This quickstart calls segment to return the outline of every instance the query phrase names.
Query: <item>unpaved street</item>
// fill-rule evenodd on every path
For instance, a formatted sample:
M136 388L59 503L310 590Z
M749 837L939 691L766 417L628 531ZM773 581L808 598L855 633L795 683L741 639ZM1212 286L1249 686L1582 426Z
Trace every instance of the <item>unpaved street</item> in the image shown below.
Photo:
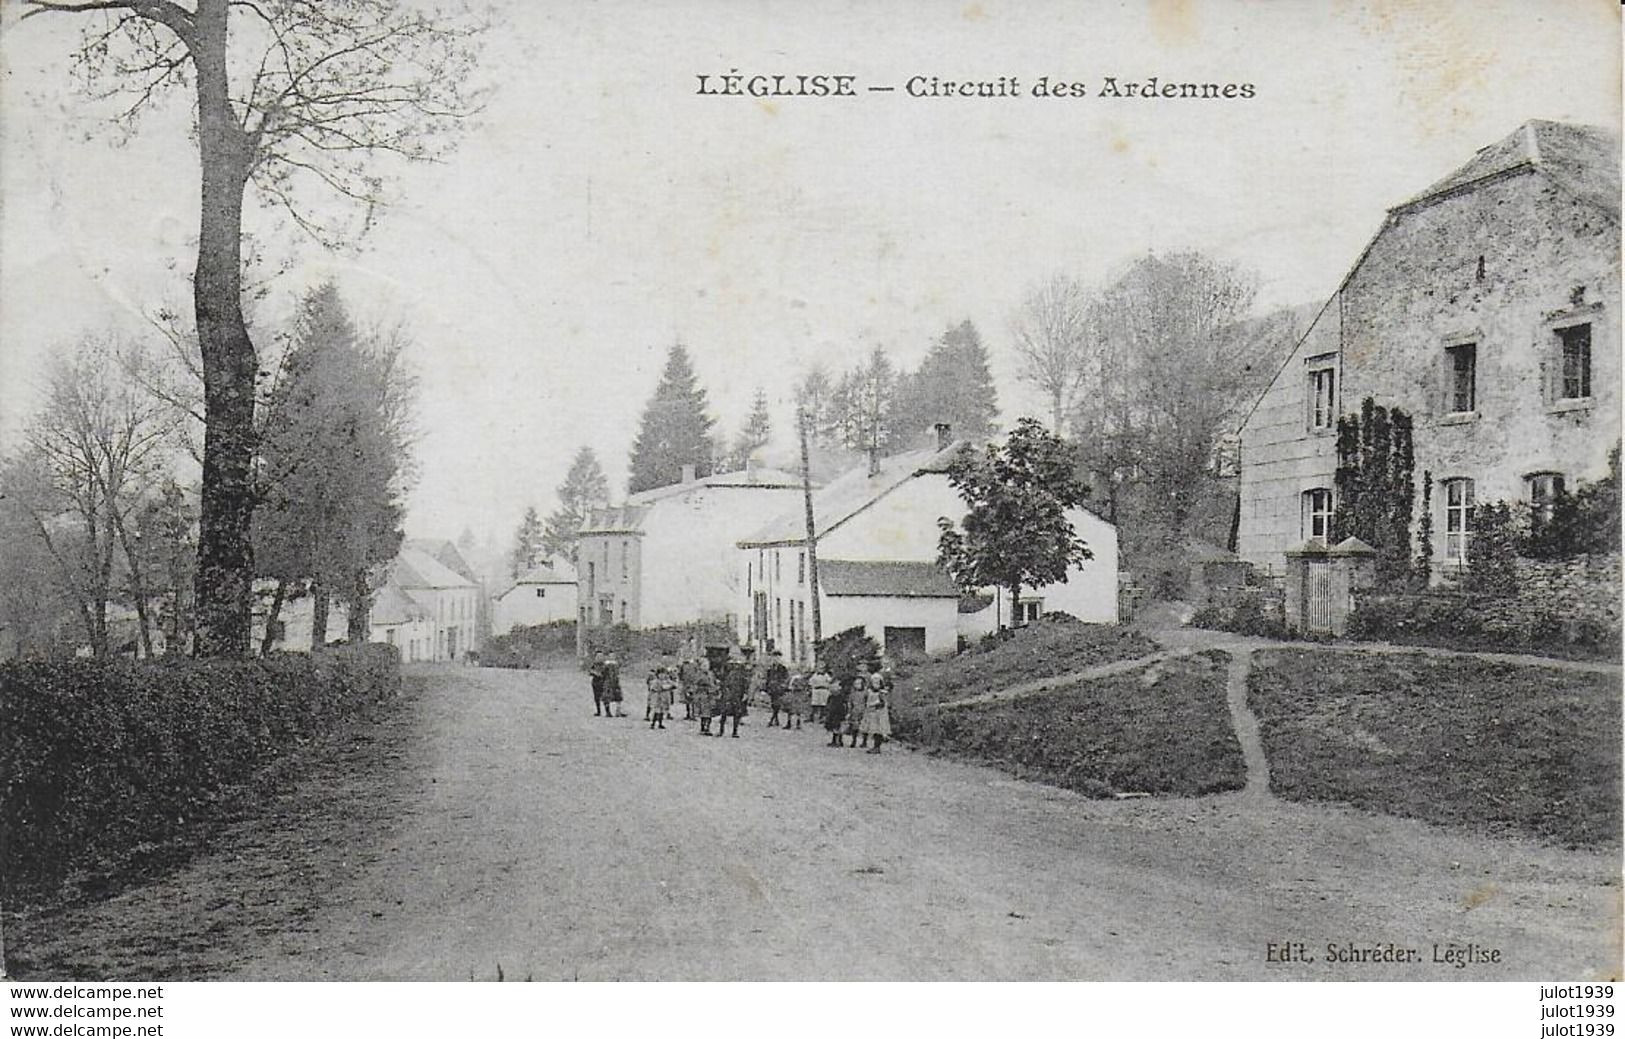
M1443 831L1422 824L1238 795L1192 800L1098 801L889 745L880 756L827 748L822 731L782 732L754 713L737 739L700 739L692 722L651 733L641 721L642 690L631 692L626 720L595 719L584 679L576 673L447 669L430 672L412 700L343 777L306 792L300 809L226 832L217 849L170 878L32 928L28 939L67 963L71 932L118 935L124 950L103 949L104 969L129 973L143 942L191 949L183 975L251 979L494 979L499 963L506 979L1401 979L1578 978L1618 972L1618 853L1581 853ZM1326 963L1326 943L1413 947L1424 961L1410 966ZM1432 962L1434 944L1500 949L1501 964L1460 969ZM1315 963L1266 963L1270 943L1303 942Z

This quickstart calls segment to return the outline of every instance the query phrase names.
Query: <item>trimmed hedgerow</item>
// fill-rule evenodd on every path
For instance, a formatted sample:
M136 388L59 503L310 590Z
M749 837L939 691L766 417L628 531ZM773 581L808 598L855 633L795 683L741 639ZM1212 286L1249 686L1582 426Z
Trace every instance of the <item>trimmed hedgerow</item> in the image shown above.
M0 665L0 877L9 891L43 889L95 864L119 861L134 849L172 838L201 817L235 785L297 745L321 735L368 706L395 698L400 690L399 655L393 647L373 644L242 661L210 660L13 662Z

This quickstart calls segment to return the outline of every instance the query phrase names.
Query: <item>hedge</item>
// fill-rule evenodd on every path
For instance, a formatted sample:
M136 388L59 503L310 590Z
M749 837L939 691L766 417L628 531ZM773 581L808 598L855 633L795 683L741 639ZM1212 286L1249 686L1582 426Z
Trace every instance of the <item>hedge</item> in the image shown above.
M9 891L42 888L176 835L207 813L232 787L302 742L320 736L367 707L396 697L400 689L399 653L394 647L371 644L243 661L210 660L10 662L0 666L0 877Z
M1348 621L1348 638L1363 640L1383 640L1400 643L1607 660L1620 659L1621 640L1618 629L1596 618L1574 616L1569 612L1523 602L1516 598L1435 591L1422 593L1362 593Z

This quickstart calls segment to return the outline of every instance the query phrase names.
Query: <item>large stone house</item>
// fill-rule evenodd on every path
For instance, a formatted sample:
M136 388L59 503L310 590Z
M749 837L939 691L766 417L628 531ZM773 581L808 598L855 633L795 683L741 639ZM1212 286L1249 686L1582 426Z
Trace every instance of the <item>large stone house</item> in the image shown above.
M1620 180L1618 139L1602 129L1535 120L1478 152L1469 162L1414 197L1389 210L1383 224L1248 415L1241 429L1238 554L1278 572L1288 549L1331 533L1338 416L1357 412L1366 397L1412 416L1418 511L1424 474L1431 473L1435 577L1462 566L1472 537L1474 502L1523 501L1538 509L1560 489L1607 474L1608 454L1620 437Z
M631 495L623 505L591 510L581 526L576 559L578 620L585 628L624 623L634 629L729 618L738 607L737 570L731 565L736 541L802 499L801 478L788 473L753 466L741 471L696 478L688 466L680 482Z
M824 637L859 626L890 655L953 652L961 635L973 636L991 631L999 621L1029 621L1058 610L1088 622L1117 622L1117 536L1115 527L1083 508L1068 513L1074 528L1095 556L1068 574L1068 581L1025 591L1013 609L999 590L976 613L960 614L960 591L936 564L940 517L963 518L967 506L947 477L947 467L964 442L952 440L943 426L935 447L896 455L842 474L814 496L821 631ZM738 542L739 638L747 645L778 648L794 661L811 661L813 637L805 510L797 507Z

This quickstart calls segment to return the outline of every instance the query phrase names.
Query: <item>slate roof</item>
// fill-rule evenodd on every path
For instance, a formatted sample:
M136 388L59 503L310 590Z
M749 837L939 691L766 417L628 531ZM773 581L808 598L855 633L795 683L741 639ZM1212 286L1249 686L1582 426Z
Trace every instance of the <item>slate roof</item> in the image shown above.
M500 599L522 585L576 585L578 580L576 572L567 562L559 562L539 564L528 571L494 597Z
M853 468L815 492L813 504L817 535L821 538L902 484L920 474L944 472L964 441L956 441L943 450L929 449L902 453L881 460L879 472L871 477L867 464ZM738 543L742 546L801 543L806 539L805 510L798 508L785 513Z
M1521 170L1539 170L1568 192L1618 215L1620 210L1619 140L1603 128L1532 119L1504 138L1480 149L1468 162L1406 202L1394 207L1395 211L1415 208L1468 189L1482 181L1508 175Z
M622 533L639 532L650 507L643 505L624 505L590 509L579 530L580 534Z
M452 570L427 553L411 548L403 548L395 560L391 580L403 589L431 589L472 587L477 586L475 582Z
M961 592L946 572L933 563L913 561L866 561L820 560L818 566L819 590L828 596L849 596L959 599Z
M415 619L426 615L426 611L392 580L384 585L377 595L370 611L370 622L375 625L390 625L407 623Z
M465 578L472 583L479 584L478 579L473 570L453 541L443 539L406 539L401 547L427 555L443 566Z
M629 496L627 500L630 505L648 505L667 497L703 487L708 488L771 489L798 489L803 485L799 476L782 470L754 467L748 470L714 474L685 483L675 483L649 489Z

